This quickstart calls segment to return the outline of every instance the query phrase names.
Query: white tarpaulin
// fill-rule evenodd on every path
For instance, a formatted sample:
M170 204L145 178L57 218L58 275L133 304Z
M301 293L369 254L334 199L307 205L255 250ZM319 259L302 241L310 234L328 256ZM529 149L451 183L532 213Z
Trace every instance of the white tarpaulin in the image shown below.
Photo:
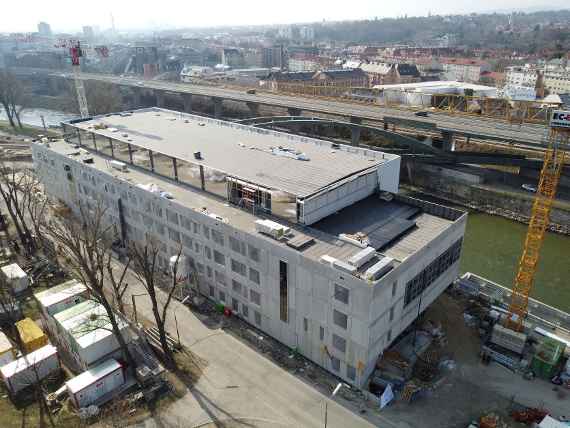
M380 407L381 409L385 407L387 405L394 399L394 395L391 384L388 384L380 398Z
M564 423L560 422L553 418L547 415L538 426L538 428L568 428L566 427L569 426Z

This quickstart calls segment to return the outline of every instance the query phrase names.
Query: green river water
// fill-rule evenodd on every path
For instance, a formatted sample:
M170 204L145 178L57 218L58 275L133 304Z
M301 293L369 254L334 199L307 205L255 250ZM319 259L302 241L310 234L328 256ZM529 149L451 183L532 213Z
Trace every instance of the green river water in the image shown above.
M469 271L511 288L516 271L527 229L526 225L500 217L473 212L469 214L467 228L464 241L461 265L461 273ZM543 246L532 297L565 311L570 312L570 237L551 233L547 233Z

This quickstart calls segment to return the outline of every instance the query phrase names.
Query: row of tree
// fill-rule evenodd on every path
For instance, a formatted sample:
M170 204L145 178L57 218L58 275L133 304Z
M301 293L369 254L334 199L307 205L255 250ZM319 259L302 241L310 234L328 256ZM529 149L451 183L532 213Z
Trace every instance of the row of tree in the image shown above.
M175 368L176 362L167 337L166 327L170 306L180 286L177 281L178 263L181 253L181 247L169 275L159 264L160 245L151 238L144 243L126 242L126 259L122 263L116 259L112 247L117 238L115 225L110 224L106 209L101 202L91 206L80 205L78 217L70 215L58 215L51 205L41 189L41 185L31 169L18 170L12 165L2 164L0 168L0 194L19 239L29 257L44 250L48 242L54 245L59 259L64 260L66 268L79 280L88 286L91 298L105 308L105 315L130 367L137 365L121 332L119 317L126 316L126 299L129 289L128 278L131 274L144 288L150 302L154 319L159 335L165 366ZM0 304L10 304L10 291L4 283L4 290L0 290Z

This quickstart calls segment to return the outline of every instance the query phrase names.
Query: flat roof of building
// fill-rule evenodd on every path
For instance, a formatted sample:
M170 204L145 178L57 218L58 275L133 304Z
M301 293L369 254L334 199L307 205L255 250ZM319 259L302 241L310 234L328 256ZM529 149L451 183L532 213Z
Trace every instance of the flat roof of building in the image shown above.
M63 301L70 297L84 293L88 288L83 284L74 279L72 279L56 286L35 294L34 296L42 306L46 308Z
M7 337L4 332L0 331L0 355L1 355L8 351L13 349L13 345L12 344Z
M72 336L80 347L86 348L113 334L108 316L103 306L98 303L91 301L85 301L54 315L60 326ZM121 330L127 327L127 323L117 314L117 322Z
M260 239L267 239L275 245L287 246L286 242L278 241L257 232L255 228L255 221L261 218L269 218L291 228L294 236L312 238L315 242L302 250L302 255L318 262L323 254L344 261L363 249L338 237L338 233L352 233L366 228L362 213L362 209L370 209L366 216L371 221L382 222L382 216L393 211L398 212L401 219L412 219L416 225L382 247L381 253L389 256L400 262L423 247L447 228L451 226L454 220L449 216L429 212L423 209L405 218L405 209L416 207L412 202L396 201L381 203L375 197L373 201L367 199L361 204L357 203L347 208L316 223L317 227L297 225L273 216L256 214L230 205L225 201L194 188L180 184L134 167L129 167L127 171L120 171L109 167L108 162L104 156L92 153L93 163L81 165L84 167L96 169L134 187L138 184L156 184L160 189L170 193L175 198L170 201L176 211L176 203L200 213L216 215L235 228L254 235ZM74 161L81 162L78 158L68 155L75 151L70 144L62 140L50 144L50 149ZM54 317L58 318L80 305L76 306L59 313ZM455 210L437 205L443 210ZM334 228L327 224L334 221ZM370 202L374 206L365 208Z
M121 364L114 359L110 359L82 373L66 382L66 385L70 393L74 394L84 389L88 386L100 380L116 370L122 368Z
M57 349L53 345L49 344L42 347L7 364L1 367L2 377L6 379L11 377L18 373L23 371L32 366L43 361L57 353Z
M382 164L384 159L390 160L398 156L375 151L347 146L333 149L330 142L287 134L244 125L156 108L148 108L126 113L111 114L72 124L72 126L156 152L207 167L254 184L291 193L299 197L307 197L336 182ZM271 150L279 146L306 154L309 160L301 160L288 157L282 152ZM201 152L202 160L197 160L194 156L194 152ZM107 127L99 130L100 125Z

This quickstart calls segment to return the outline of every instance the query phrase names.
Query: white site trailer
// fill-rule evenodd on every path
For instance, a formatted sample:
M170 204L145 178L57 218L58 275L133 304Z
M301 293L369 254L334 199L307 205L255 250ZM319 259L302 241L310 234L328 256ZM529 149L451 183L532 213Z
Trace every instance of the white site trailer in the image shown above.
M114 359L110 359L82 373L66 382L66 386L71 400L76 408L84 408L94 403L124 384L125 380L123 369L120 363Z
M47 345L43 347L3 366L0 370L2 378L9 392L13 395L17 393L40 380L42 380L60 369L60 362L58 357L57 350L53 345Z
M0 368L14 360L16 355L15 350L12 344L4 333L0 331Z
M4 266L0 269L5 279L11 287L13 292L16 294L20 293L29 287L29 279L27 275L23 269L18 265L18 264L15 263Z

